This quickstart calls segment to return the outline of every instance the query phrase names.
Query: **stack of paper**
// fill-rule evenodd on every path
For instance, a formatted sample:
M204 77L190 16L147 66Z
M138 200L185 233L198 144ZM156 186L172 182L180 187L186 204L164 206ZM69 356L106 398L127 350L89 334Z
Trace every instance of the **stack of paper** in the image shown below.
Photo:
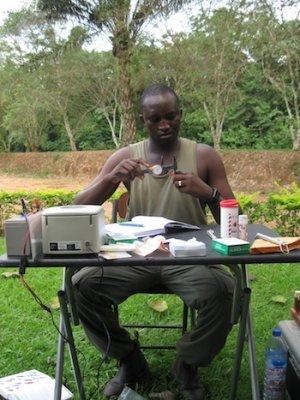
M199 227L181 222L168 219L163 217L147 216L136 216L130 221L123 222L111 224L106 225L106 233L112 238L116 241L130 241L131 239L159 235L171 232L176 232L188 229L193 230L200 229Z
M54 394L55 380L47 375L35 370L32 370L1 378L0 379L0 397L9 400L49 400L54 398ZM68 400L73 399L73 395L66 387L62 386L61 400Z
M206 256L206 246L204 242L197 241L194 237L193 239L188 240L170 239L169 244L170 251L173 256L178 257L202 256Z
M152 236L164 233L164 228L167 223L172 221L162 217L156 217L136 216L130 221L111 224L106 225L106 233L111 237L117 241L120 241L133 238Z

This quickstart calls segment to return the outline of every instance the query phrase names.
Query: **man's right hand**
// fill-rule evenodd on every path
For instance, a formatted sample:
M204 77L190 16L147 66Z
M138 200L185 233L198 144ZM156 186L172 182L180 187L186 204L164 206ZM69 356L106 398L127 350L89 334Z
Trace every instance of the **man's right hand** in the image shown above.
M135 179L136 178L142 179L144 178L144 174L141 168L141 160L132 159L128 158L121 161L113 169L110 174L112 182L118 184L116 183L125 182L129 182Z

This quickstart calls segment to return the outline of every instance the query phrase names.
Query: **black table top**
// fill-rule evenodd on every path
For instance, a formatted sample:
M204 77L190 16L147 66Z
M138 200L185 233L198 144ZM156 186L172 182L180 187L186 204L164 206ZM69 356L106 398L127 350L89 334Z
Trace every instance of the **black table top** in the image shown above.
M203 225L200 230L188 231L164 236L187 240L194 237L198 240L206 243L207 252L206 256L196 257L175 257L168 253L163 253L158 251L148 256L144 257L133 255L133 257L113 260L104 260L101 256L80 254L76 255L39 255L33 260L28 258L27 263L27 267L72 267L76 268L84 266L93 266L98 265L105 266L148 265L198 265L221 264L246 264L269 263L293 263L300 262L300 249L294 250L288 254L276 253L252 255L250 254L229 256L218 253L211 250L211 240L207 234L207 229L213 229L217 237L219 237L220 225ZM252 243L257 232L262 233L274 237L278 236L275 232L260 224L249 224L248 231L248 240ZM20 257L8 257L3 254L0 258L0 267L20 267Z

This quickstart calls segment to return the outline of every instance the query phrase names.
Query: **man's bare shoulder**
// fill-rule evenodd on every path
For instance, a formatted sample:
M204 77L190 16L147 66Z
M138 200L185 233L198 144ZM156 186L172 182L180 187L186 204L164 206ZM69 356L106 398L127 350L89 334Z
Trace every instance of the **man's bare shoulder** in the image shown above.
M199 143L201 144L197 144L197 154L203 156L217 156L218 154L214 148L209 145Z
M129 146L128 146L121 148L117 150L111 155L110 156L107 161L112 162L118 162L122 160L130 157L130 153Z

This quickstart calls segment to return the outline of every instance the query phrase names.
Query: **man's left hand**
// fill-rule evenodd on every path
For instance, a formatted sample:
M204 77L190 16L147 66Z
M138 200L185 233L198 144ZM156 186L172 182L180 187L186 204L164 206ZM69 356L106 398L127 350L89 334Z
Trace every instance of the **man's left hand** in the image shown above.
M173 182L175 186L180 192L184 193L189 194L202 200L205 200L209 198L212 190L210 186L206 184L203 180L196 176L192 173L185 173L177 172L173 178Z

